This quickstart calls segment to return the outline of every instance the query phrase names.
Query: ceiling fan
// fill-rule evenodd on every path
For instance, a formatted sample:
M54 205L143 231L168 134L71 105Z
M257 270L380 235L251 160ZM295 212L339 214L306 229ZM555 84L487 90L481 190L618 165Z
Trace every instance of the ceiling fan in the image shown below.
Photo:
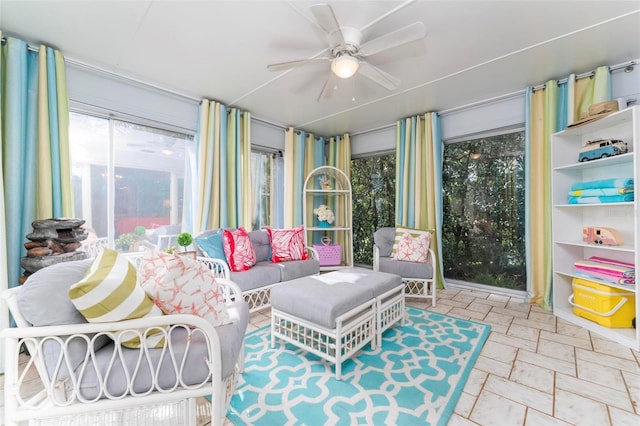
M326 4L316 4L310 8L318 25L327 33L329 45L329 56L311 58L271 64L266 67L271 71L283 71L312 64L323 63L330 63L332 73L329 74L318 100L330 98L333 86L332 80L335 76L346 79L357 73L390 90L396 89L400 85L400 80L367 61L366 57L382 52L425 37L426 31L423 22L416 22L374 39L362 42L362 34L358 29L344 26L340 26L330 5Z

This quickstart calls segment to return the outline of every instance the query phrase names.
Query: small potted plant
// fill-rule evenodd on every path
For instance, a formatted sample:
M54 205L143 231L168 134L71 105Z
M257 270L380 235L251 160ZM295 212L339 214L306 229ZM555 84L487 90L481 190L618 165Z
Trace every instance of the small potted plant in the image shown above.
M138 246L141 241L145 238L146 234L146 230L144 226L136 226L133 231L133 235L135 240L133 244L133 249L134 251L138 251Z
M195 260L196 256L196 252L194 251L187 251L187 247L191 245L193 243L193 239L192 235L188 232L183 232L177 236L176 241L183 249L182 253L178 254L185 255L191 255Z
M116 245L121 248L123 252L128 252L131 246L134 244L135 240L133 234L129 233L124 233L119 236L116 240Z

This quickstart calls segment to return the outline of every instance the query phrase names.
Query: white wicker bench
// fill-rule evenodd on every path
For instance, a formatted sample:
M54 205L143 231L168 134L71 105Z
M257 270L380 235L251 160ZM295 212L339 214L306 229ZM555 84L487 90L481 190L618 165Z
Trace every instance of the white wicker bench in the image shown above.
M353 268L321 275L297 279L280 285L272 289L271 343L274 347L277 339L290 343L329 361L335 365L335 377L341 379L343 361L352 357L370 341L372 349L382 342L382 332L404 319L405 305L404 285L398 275L381 273L361 268Z

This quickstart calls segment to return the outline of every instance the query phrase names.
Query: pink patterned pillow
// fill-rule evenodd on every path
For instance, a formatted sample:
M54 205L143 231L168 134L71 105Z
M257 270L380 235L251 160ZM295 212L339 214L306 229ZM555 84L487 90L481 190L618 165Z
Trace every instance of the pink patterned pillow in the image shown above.
M272 253L272 262L274 263L297 260L303 260L307 259L307 254L304 241L304 228L302 225L293 229L275 229L267 228L270 237Z
M231 270L235 272L246 271L256 264L256 256L254 248L249 236L243 227L239 227L236 231L223 230L223 247L226 258Z
M428 233L419 235L413 238L409 232L405 232L399 240L395 259L399 261L403 261L423 263L428 263L429 257L429 250L431 235Z
M222 292L214 276L205 264L185 256L174 255L148 249L143 255L138 273L140 284L147 294L165 314L192 314L203 318L216 326L230 322L230 318L226 308Z

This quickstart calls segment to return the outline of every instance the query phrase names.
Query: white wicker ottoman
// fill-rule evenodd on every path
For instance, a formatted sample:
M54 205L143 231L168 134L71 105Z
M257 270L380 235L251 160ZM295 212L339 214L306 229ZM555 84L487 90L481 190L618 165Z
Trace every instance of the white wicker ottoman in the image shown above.
M340 380L342 362L351 357L367 343L371 342L372 350L376 345L376 340L381 341L381 332L404 318L404 287L399 276L392 274L380 273L361 268L353 268L348 270L338 271L322 275L301 278L273 287L271 295L272 312L271 321L271 343L273 347L277 338L290 343L327 360L335 365L335 377Z

